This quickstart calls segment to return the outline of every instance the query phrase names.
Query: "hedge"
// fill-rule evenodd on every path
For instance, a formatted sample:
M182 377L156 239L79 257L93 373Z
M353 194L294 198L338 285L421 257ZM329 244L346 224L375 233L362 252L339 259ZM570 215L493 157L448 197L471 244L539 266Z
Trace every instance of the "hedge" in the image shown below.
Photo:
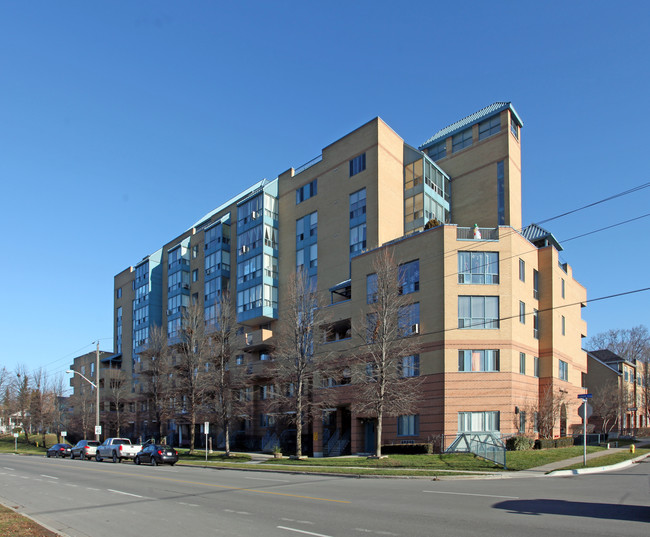
M561 437L559 438L551 439L547 439L541 438L535 441L535 449L545 449L554 448L569 447L574 445L574 437Z
M392 454L405 454L409 455L424 454L433 454L433 445L429 443L421 443L415 444L393 444L383 445L381 449L382 453L387 455Z
M528 450L532 449L535 443L534 440L525 436L516 436L506 439L506 449L509 451L519 451Z

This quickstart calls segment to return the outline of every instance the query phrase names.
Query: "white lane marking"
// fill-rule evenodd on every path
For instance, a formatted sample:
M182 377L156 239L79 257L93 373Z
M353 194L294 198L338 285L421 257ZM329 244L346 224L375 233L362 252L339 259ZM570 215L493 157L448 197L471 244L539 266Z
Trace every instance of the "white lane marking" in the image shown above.
M51 479L60 479L57 477L51 476L43 474L41 474L41 477L43 477Z
M12 471L16 471L12 468L8 467L3 467L3 469Z
M102 490L100 489L88 487L86 487L86 490L98 491Z
M252 477L245 477L245 479L254 480L270 481L279 482L289 482L289 480L277 479L264 478Z
M456 495L468 496L485 497L491 498L512 499L519 499L519 497L510 496L490 495L485 494L465 493L454 492L438 491L433 491L425 490L422 492L429 493L443 494Z
M303 534L307 535L311 535L317 537L331 537L331 536L323 534L311 532L303 530L292 528L281 526L277 526L278 529L283 529L285 530Z
M302 520L298 520L295 522L307 525L313 525L314 523L310 521Z
M200 505L196 504L189 503L183 502L177 502L178 504L183 505L195 507L197 507Z
M367 533L373 533L372 530L361 528L355 528L355 532L356 531Z
M66 483L63 485L67 486L72 487L77 487L78 485L70 483Z
M144 498L144 496L139 495L125 492L111 489L106 489L110 492L113 492L119 494L126 495L139 498Z

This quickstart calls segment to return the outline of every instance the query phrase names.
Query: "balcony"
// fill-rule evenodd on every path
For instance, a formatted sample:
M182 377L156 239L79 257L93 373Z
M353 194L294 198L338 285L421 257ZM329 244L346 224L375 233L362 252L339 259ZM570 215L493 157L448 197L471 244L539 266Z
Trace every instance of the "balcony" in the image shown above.
M459 227L457 229L457 240L475 240L492 241L499 240L499 228L481 228Z
M273 336L272 330L266 329L259 329L245 333L244 340L243 350L248 352L265 349L271 346L271 340Z

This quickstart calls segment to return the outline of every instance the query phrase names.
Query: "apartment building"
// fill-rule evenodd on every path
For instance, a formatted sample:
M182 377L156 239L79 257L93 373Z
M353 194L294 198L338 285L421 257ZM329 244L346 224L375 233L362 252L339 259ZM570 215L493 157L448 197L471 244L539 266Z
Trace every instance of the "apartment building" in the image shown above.
M646 407L644 395L645 370L646 364L633 359L628 360L606 349L593 351L587 351L588 365L588 370L584 377L584 385L594 397L595 413L589 421L607 432L611 431L623 434L633 434L637 428L647 427L647 419L648 411Z
M228 287L236 297L237 319L246 341L233 366L252 371L250 392L256 411L239 425L241 434L259 447L265 439L281 433L278 420L264 412L265 390L258 385L273 357L274 338L281 323L289 276L298 269L307 271L311 283L326 304L330 327L315 351L344 362L365 341L351 328L365 318L368 306L367 285L377 254L389 247L406 278L402 293L409 295L410 339L418 347L403 369L406 375L421 377L423 388L416 413L384 419L383 443L422 442L441 435L452 437L463 431L537 434L540 414L549 398L558 403L559 413L547 435L567 434L580 423L575 408L588 361L580 343L587 330L580 312L586 301L586 290L573 278L571 267L558 261L562 248L550 232L534 224L522 229L521 198L521 144L523 123L511 103L499 101L439 131L417 148L408 144L378 117L323 148L321 155L301 167L289 169L272 181L261 180L215 209L157 250L115 276L115 354L110 358L127 373L130 395L143 411L134 418L133 434L147 434L146 402L141 401L140 353L146 348L152 326L165 326L171 344L178 339L184 308L193 302L203 306L207 324L214 318L221 290ZM337 392L337 404L307 424L309 451L316 455L373 452L373 420L353 413L354 384L328 385ZM178 442L188 435L181 415L167 426Z

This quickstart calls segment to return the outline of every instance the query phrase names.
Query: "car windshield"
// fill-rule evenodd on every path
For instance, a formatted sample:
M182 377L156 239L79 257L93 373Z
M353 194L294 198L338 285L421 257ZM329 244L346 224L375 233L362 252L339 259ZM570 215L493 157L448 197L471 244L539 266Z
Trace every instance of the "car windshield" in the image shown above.
M89 446L95 446L95 447L100 445L98 441L88 441L87 444Z

